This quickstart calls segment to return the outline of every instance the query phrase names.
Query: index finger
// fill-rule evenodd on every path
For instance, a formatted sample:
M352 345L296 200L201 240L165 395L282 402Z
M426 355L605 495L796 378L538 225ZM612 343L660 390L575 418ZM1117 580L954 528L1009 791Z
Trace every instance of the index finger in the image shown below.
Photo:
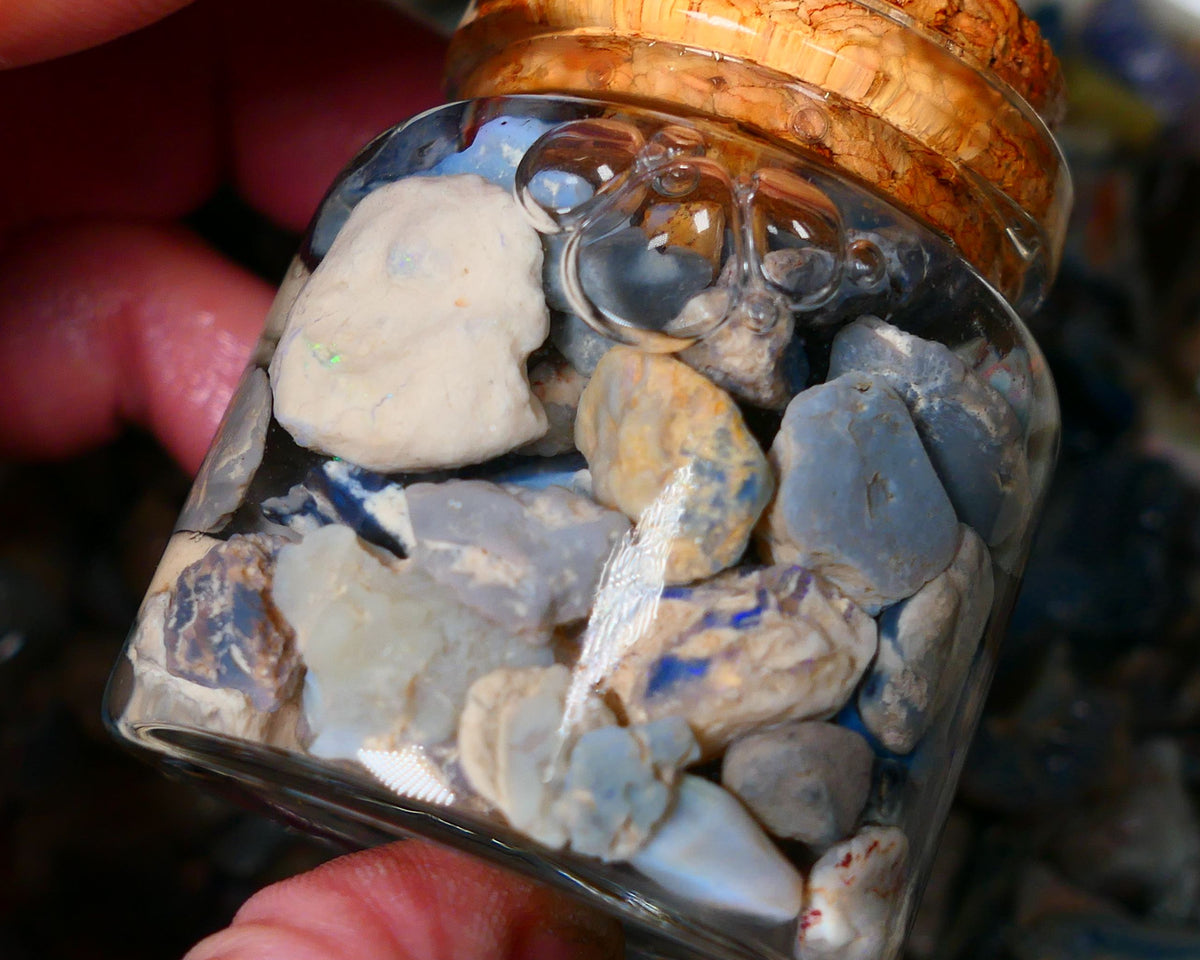
M100 44L151 23L186 5L191 0L0 0L0 68L14 67L57 57Z

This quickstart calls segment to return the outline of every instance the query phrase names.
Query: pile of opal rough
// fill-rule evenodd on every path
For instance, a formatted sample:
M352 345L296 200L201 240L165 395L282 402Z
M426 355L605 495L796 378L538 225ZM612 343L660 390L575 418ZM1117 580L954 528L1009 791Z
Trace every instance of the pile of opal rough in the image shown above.
M587 239L582 288L601 313L653 314L658 334L703 309L737 301L724 323L666 353L611 341L578 311L580 291L561 285L564 236L528 212L528 197L558 211L588 201L599 180L544 169L521 196L520 159L554 124L502 117L424 174L381 183L359 202L294 301L272 359L248 373L186 510L142 615L129 654L140 682L128 711L366 768L404 800L486 816L531 844L642 879L638 897L684 911L695 905L773 932L803 960L872 960L893 947L908 874L905 799L914 771L939 764L923 751L959 708L996 595L991 549L1023 533L1032 497L1024 442L1029 380L994 375L1004 360L984 343L950 349L877 318L836 313L866 296L852 291L805 315L803 290L782 294L761 277L735 297L736 263L722 244L735 214L716 199L655 201L610 235ZM883 274L869 300L887 306Z

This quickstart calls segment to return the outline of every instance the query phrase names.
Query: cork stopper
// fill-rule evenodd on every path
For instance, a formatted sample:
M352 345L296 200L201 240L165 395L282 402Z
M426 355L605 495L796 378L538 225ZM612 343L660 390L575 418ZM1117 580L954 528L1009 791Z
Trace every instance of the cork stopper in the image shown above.
M1070 181L1064 159L1048 128L1063 112L1064 96L1060 69L1047 43L1013 0L485 0L475 0L452 43L447 74L453 95L467 97L552 93L612 99L728 120L818 159L880 193L945 237L1020 310L1037 302L1058 265L1070 202Z

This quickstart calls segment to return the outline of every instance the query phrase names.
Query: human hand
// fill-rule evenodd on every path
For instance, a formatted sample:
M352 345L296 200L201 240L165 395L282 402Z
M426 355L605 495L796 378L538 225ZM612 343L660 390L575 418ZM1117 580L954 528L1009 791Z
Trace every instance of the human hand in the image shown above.
M619 928L562 895L461 854L422 841L412 840L340 858L313 871L261 890L242 907L231 926L199 943L183 960L600 960L621 957Z
M174 222L203 203L224 182L231 182L250 205L286 228L301 230L336 172L376 133L437 101L443 42L377 4L324 0L204 0L134 34L122 35L186 5L186 0L35 0L0 6L0 82L0 257L0 456L57 456L100 443L131 421L153 430L187 470L197 467L263 322L273 291ZM618 953L619 931L561 895L461 855L419 840L349 856L263 891L246 903L231 926L191 950L188 960L397 960L401 958L592 958Z
M443 41L377 3L300 0L202 0L141 31L107 41L186 5L186 0L34 0L0 6L0 63L20 68L0 72L0 129L6 133L0 163L0 457L66 456L106 440L130 421L152 430L186 469L197 468L261 325L273 294L268 285L237 267L173 221L202 205L223 182L230 182L252 207L286 228L301 230L336 172L376 133L438 101Z

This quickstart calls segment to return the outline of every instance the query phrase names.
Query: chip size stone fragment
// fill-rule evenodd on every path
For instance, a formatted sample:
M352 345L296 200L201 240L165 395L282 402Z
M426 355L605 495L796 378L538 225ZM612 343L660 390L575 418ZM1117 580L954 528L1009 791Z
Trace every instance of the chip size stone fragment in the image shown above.
M531 117L497 117L485 123L475 132L471 143L464 149L446 156L431 168L430 173L439 176L473 174L484 178L509 193L514 189L516 171L522 158L530 146L554 126L550 123Z
M951 504L927 456L904 403L880 376L852 373L805 390L790 403L769 455L779 477L779 491L762 524L763 546L773 561L804 565L829 580L870 613L913 594L949 564L959 543L958 524Z
M630 727L608 726L585 732L573 746L562 788L563 792L555 807L556 816L567 826L570 847L577 852L609 861L627 859L643 847L672 804L678 771L700 755L688 724L676 716Z
M1021 422L1010 403L945 345L915 336L874 317L863 317L842 329L834 339L830 361L830 378L849 372L876 374L903 398L927 452L960 519L975 529L989 545L998 544L1025 524L1033 504Z
M904 834L895 827L866 827L852 838L830 848L811 869L803 913L800 917L796 949L797 960L877 960L899 945L905 931L894 922L893 914L905 882L908 843Z
M363 540L403 557L411 550L414 539L409 522L404 488L382 476L342 461L330 460L312 469L301 484L294 485L285 495L264 500L259 507L265 519L302 536L327 524L338 523L352 527Z
M206 533L220 531L242 503L246 492L262 460L267 430L271 417L271 394L267 373L256 367L248 371L234 394L215 439L203 462L176 525L176 530Z
M749 915L769 922L782 923L792 920L802 907L805 880L777 850L735 797L716 784L697 776L685 775L680 780L675 807L644 848L629 859L632 866L671 893L702 905Z
M580 374L590 377L603 357L616 343L597 332L584 320L576 314L568 312L557 314L551 319L550 340ZM552 302L559 310L569 310L569 304L563 300L560 305Z
M570 671L560 664L538 668L496 670L477 679L470 688L457 730L460 762L469 785L502 813L510 824L543 845L559 849L567 843L569 832L553 809L561 794L561 778L574 743L586 731L615 723L615 716L597 699L589 696L571 724L564 724L565 705L570 683Z
M630 526L627 517L556 485L536 490L515 486L500 487L487 481L451 481L435 484L416 483L405 490L414 542L410 555L420 568L455 592L460 600L492 621L517 630L564 623L586 617L607 558Z
M820 853L852 831L866 802L871 783L874 753L864 739L853 731L823 721L786 724L755 733L733 743L724 756L721 778L724 786L738 797L772 834L801 841Z
M355 758L358 749L371 737L373 747L414 743L426 746L443 743L454 735L469 686L475 679L498 668L546 665L552 661L548 633L517 633L498 626L462 603L455 594L411 561L398 560L363 543L349 527L331 523L280 549L273 589L273 599L295 631L298 648L305 663L304 710L315 739L308 750L314 756Z
M530 383L533 394L541 403L546 414L548 425L545 435L521 448L519 453L550 457L574 451L574 424L581 396L587 379L563 357L552 355L538 360L530 369Z
M991 609L994 592L994 581L989 551L974 531L963 524L960 545L950 566L910 598L885 610L879 620L879 653L859 692L858 705L864 724L883 746L894 753L909 753L928 729L935 716L962 690L962 686Z
M298 697L293 697L270 711L259 710L242 690L198 683L175 674L167 668L166 627L172 591L165 589L150 596L144 601L126 651L135 679L129 699L116 723L131 738L138 736L137 729L148 721L195 728L227 736L271 745L290 750L302 750L298 732L300 716Z
M876 651L876 624L832 585L800 567L778 566L746 572L732 571L699 585L664 589L643 632L620 658L607 681L632 723L679 715L689 722L706 756L714 755L729 742L764 726L787 720L822 718L832 715L848 700Z
M755 405L771 409L783 409L809 379L809 365L803 347L794 337L794 319L784 297L764 290L751 290L743 293L731 312L717 328L680 353L680 359L732 394Z
M548 427L544 412L526 380L525 359L547 338L548 315L541 287L542 248L538 236L508 192L474 175L411 177L377 188L360 202L297 299L270 367L276 417L300 445L382 472L415 471L479 463L542 436Z
M773 481L767 461L729 396L679 360L618 346L604 356L584 391L576 424L576 444L589 462L596 499L636 519L683 470L684 482L680 526L671 549L665 575L667 583L683 583L709 576L737 562L746 547L751 530L772 495Z
M171 596L165 623L165 666L172 674L203 686L236 690L246 695L256 709L268 712L279 708L295 692L300 666L294 647L292 629L272 600L273 563L283 539L260 534L237 535L212 547L203 557L183 570Z

